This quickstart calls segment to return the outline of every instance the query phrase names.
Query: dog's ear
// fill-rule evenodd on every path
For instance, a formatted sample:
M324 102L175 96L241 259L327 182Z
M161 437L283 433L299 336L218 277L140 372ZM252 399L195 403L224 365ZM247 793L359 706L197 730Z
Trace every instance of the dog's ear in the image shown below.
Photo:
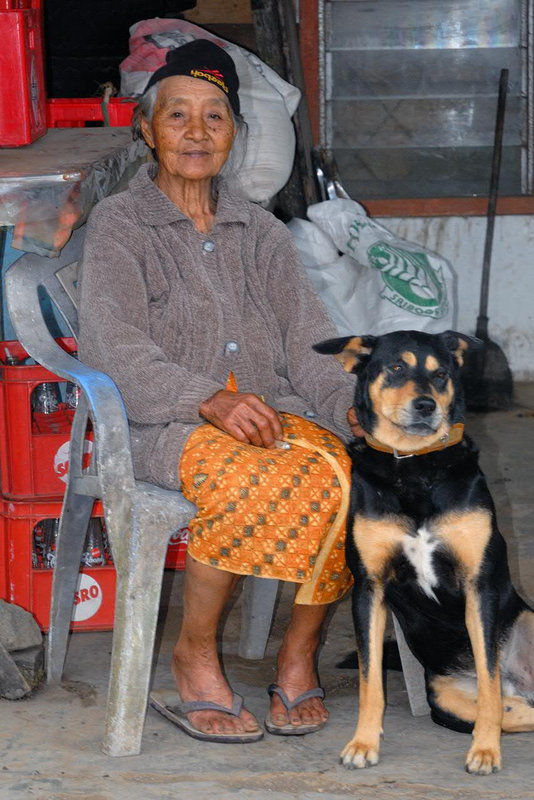
M468 349L472 349L476 350L481 348L484 344L482 340L468 335L449 330L439 334L439 338L453 355L460 367L464 362L464 354Z
M375 344L377 337L368 335L363 336L351 336L329 339L313 345L313 349L317 352L323 354L333 354L347 372L353 372L362 357L369 356Z

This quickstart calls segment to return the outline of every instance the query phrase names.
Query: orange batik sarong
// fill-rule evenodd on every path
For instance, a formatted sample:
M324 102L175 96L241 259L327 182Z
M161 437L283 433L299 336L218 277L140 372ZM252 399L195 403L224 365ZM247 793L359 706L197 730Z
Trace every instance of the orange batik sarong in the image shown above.
M198 512L190 524L188 554L202 563L237 574L279 579L301 584L294 602L302 604L323 604L332 602L343 596L351 586L352 578L345 562L345 527L350 487L350 461L343 444L334 434L303 418L282 412L281 417L285 439L291 449L267 449L241 443L209 423L199 426L188 439L180 463L180 476L184 495L197 506Z

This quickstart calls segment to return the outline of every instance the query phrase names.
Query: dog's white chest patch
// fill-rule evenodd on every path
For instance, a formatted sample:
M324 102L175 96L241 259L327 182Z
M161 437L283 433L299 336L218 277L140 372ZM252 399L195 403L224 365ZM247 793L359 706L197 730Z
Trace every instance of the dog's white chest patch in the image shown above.
M418 584L427 596L438 602L437 598L433 590L437 586L438 582L434 568L433 559L434 552L438 545L438 540L428 529L423 526L417 532L416 536L409 536L404 543L403 550L406 557L413 566L416 572Z

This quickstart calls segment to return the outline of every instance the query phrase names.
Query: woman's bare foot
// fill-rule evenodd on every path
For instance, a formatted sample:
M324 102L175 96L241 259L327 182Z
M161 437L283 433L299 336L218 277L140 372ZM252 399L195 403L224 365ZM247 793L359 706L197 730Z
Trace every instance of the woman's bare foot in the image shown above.
M223 609L239 577L230 573L197 562L188 555L186 565L184 600L184 613L180 635L174 649L171 670L182 702L209 701L232 708L233 694L222 672L218 656L216 642L217 626ZM259 725L251 713L243 709L238 717L223 712L211 710L190 712L187 716L191 724L203 733L220 733L225 734L254 732L259 730Z
M171 666L171 670L182 702L199 701L210 701L231 709L233 700L233 693L222 673L216 651L212 653L205 643L199 649L198 644L187 643L180 639L176 646ZM195 728L204 733L213 733L226 734L255 732L259 730L258 722L250 712L243 708L239 717L215 710L197 711L186 714L188 719Z
M326 606L301 606L294 606L292 619L278 654L275 683L283 689L291 702L301 694L318 686L315 657L320 640L321 627L327 610ZM322 699L317 697L304 700L288 712L278 694L273 694L271 700L271 722L278 727L290 724L296 727L303 725L317 725L326 722L329 716Z

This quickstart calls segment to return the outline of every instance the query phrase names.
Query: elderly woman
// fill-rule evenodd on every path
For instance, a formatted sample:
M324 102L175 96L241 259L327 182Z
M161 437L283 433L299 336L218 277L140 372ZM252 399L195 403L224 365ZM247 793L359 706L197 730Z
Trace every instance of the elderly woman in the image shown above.
M220 46L197 40L168 53L166 64L154 73L140 102L142 134L157 163L143 166L124 192L102 200L90 215L83 259L80 318L80 350L83 361L109 374L122 393L131 426L132 449L137 478L180 490L199 508L191 523L185 579L184 616L171 667L176 687L175 703L160 704L155 693L150 702L191 736L217 741L257 741L264 733L225 680L218 657L215 634L221 613L240 575L257 575L294 582L300 586L279 655L266 726L270 732L284 734L308 733L322 728L328 717L316 672L315 657L328 604L343 596L351 582L344 560L344 518L346 507L348 460L339 436L348 438L353 382L337 363L313 353L312 344L336 334L305 276L288 230L270 212L231 193L224 178L245 125L239 115L238 79L232 59Z

